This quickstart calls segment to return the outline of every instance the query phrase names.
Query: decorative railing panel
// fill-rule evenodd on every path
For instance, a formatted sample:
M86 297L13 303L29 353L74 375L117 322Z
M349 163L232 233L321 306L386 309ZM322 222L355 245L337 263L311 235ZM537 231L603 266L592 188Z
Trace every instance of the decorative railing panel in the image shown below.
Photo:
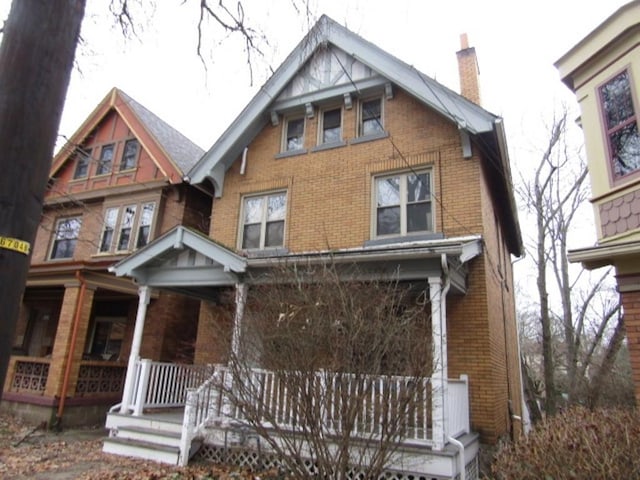
M191 365L156 362L146 359L142 359L136 364L135 381L135 387L133 395L133 407L134 414L140 415L145 408L167 408L184 406L187 399L187 391L202 385L204 381L212 375L213 367L208 365Z
M13 378L11 385L11 390L17 392L25 392L43 395L45 391L50 365L50 359L31 358L27 359L16 359L14 369Z
M104 362L85 362L81 362L76 387L76 395L84 397L93 396L111 396L121 394L123 389L126 370L126 366L119 364L108 364Z
M450 379L448 382L448 390L447 411L448 415L446 436L456 437L461 434L470 432L470 415L468 389L468 379L466 375L462 375L459 379Z

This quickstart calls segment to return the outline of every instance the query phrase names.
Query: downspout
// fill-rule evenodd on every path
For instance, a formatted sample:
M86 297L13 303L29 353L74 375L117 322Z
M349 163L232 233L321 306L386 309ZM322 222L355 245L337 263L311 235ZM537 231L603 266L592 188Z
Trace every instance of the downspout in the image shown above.
M465 460L464 456L465 452L465 447L460 441L450 436L447 439L453 446L457 448L458 452L459 479L460 480L466 480Z
M52 428L59 430L61 427L61 423L65 405L65 401L67 393L73 357L76 345L81 313L81 306L82 306L86 289L86 283L80 271L78 270L75 275L80 284L80 289L75 308L72 334L66 362L60 399L55 422Z
M444 284L442 290L441 314L446 316L446 296L450 288L451 283L450 279L449 270L446 254L441 254L441 264L444 280ZM458 451L458 462L460 475L459 480L466 480L465 461L465 447L461 442L451 436L447 435L447 439ZM448 379L444 380L448 382Z

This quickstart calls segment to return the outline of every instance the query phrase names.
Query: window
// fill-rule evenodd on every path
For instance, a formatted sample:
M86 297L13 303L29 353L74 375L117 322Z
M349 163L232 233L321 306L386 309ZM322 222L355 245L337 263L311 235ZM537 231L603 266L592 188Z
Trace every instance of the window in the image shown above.
M380 98L367 101L361 103L360 116L359 135L363 136L379 134L384 132L382 120L382 100Z
M146 203L129 205L122 207L110 207L105 210L103 227L99 247L99 253L128 251L134 248L141 248L149 243L155 211L155 202L148 202Z
M148 243L150 234L151 226L153 220L153 216L155 207L154 203L143 204L138 227L138 232L136 244L136 248L140 248L144 246Z
M85 150L79 148L76 156L77 160L76 166L73 178L76 179L83 178L87 176L90 162L91 154L91 149Z
M127 321L126 317L96 317L92 327L89 332L89 337L85 353L87 357L92 359L115 360L118 358L124 338L126 329Z
M285 124L285 131L286 133L283 148L284 151L294 151L303 149L304 141L304 118L297 118L295 119L289 119Z
M342 137L341 128L341 122L342 112L340 108L324 111L322 117L322 123L320 143L324 144L327 143L335 143L341 141Z
M120 223L120 229L118 238L117 249L119 251L124 251L128 250L131 238L131 234L133 230L133 226L136 214L137 205L131 205L125 207L123 211Z
M105 213L104 222L100 243L99 252L107 252L111 250L112 246L114 233L116 225L118 213L119 208L108 208Z
M280 247L284 245L284 229L286 210L286 192L281 192L260 196L254 196L245 198L243 202L243 219L242 240L241 244L243 249L256 249L272 247Z
M135 168L136 166L139 147L139 143L136 139L132 139L125 142L122 158L120 165L120 171L131 169Z
M387 176L375 178L376 229L375 236L400 235L422 232L433 231L431 192L431 176L429 172L409 172Z
M53 259L59 259L72 258L73 256L81 225L81 217L71 217L58 220L54 237L50 258Z
M600 99L610 157L615 177L621 177L640 169L640 138L634 105L629 72L625 70L600 87Z
M96 172L96 176L97 175L109 174L111 172L113 157L114 149L114 145L110 144L102 147L101 153Z

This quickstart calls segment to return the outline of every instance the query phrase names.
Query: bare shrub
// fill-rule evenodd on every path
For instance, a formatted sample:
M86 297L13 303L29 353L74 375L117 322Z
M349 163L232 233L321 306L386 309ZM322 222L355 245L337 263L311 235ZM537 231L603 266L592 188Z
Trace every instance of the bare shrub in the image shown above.
M390 461L400 441L407 435L427 435L431 398L431 340L429 316L418 299L420 290L417 286L391 281L371 280L372 275L365 276L356 268L325 264L302 269L291 267L276 268L264 277L253 280L248 292L240 338L236 340L237 348L231 352L228 372L222 382L227 396L239 415L282 460L285 468L295 478L350 478L357 471L366 478L377 478Z
M551 479L555 480L572 479L625 479L640 478L640 417L634 410L612 409L601 409L592 411L582 407L573 407L568 410L538 423L529 435L514 443L506 445L497 455L492 470L496 479Z

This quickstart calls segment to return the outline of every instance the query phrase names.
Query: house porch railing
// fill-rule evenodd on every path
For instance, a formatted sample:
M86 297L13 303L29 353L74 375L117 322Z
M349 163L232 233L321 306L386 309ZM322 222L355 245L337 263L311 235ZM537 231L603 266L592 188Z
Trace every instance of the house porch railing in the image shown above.
M51 359L25 356L12 356L8 370L8 391L17 392L28 393L36 395L44 395L50 367Z
M142 359L136 362L134 388L130 405L134 415L141 415L144 409L151 408L164 408L181 407L186 404L188 390L193 389L201 385L212 376L214 370L211 365L192 365L157 362L146 359Z
M276 422L279 431L296 431L304 422L304 416L297 411L303 403L302 396L308 397L309 390L321 392L318 408L323 420L323 428L327 434L340 433L344 399L349 397L349 392L354 392L359 402L350 435L354 437L373 438L379 435L384 415L389 416L389 409L399 408L405 424L402 434L402 443L415 445L436 446L445 439L434 439L431 425L432 403L431 378L418 380L412 377L392 376L379 377L373 376L355 378L347 374L331 374L319 371L315 376L305 380L306 384L296 389L297 393L287 389L286 382L282 380L282 374L260 369L251 369L242 380L242 388L248 388L256 398L251 408L260 415L259 421L264 427ZM186 465L192 439L205 435L207 428L212 425L223 426L233 422L242 424L245 420L242 410L230 395L234 388L231 374L226 367L217 367L213 376L196 389L190 390L187 395L181 443L181 464ZM470 432L468 390L467 380L465 376L458 380L449 380L445 438ZM412 398L410 402L402 401L408 395ZM415 381L421 381L423 385L416 385Z

